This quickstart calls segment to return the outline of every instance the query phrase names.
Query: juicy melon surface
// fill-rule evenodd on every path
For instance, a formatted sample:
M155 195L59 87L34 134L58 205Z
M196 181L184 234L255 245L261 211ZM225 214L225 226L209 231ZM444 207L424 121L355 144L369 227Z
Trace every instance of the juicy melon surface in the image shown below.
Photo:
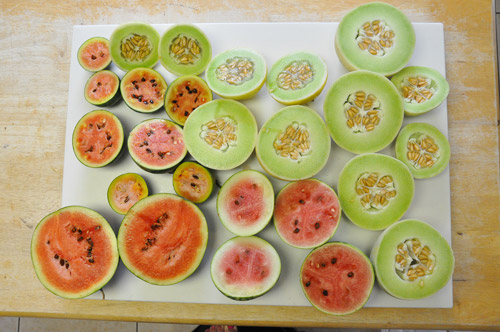
M109 45L107 41L95 41L87 43L83 48L80 53L80 61L88 68L92 70L97 70L104 67L106 63L110 62L110 54Z
M117 91L119 83L115 76L114 76L108 72L100 72L96 73L88 83L86 89L86 94L91 100L98 101L108 98L114 94Z
M262 185L258 184L252 179L247 179L243 180L239 180L237 184L232 186L224 199L224 207L234 223L241 227L250 226L259 221L265 209L265 203L263 200L263 193L264 191Z
M239 285L252 286L263 283L269 276L272 262L266 254L258 247L254 245L248 244L245 246L235 246L226 252L224 253L219 268L226 273L224 273L224 282L229 286L235 286Z

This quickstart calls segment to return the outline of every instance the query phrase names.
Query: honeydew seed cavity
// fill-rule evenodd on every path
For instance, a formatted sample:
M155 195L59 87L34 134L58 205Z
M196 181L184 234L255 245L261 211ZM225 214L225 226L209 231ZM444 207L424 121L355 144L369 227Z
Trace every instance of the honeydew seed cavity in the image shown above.
M357 92L350 94L344 104L344 113L346 117L346 125L355 133L361 133L373 131L380 122L383 113L381 109L381 105L376 96L367 93L363 91L357 91Z
M424 134L416 133L411 135L408 141L407 146L407 157L409 162L415 169L428 168L432 167L438 160L440 156L439 148L432 138Z
M293 61L280 72L277 77L277 83L280 88L286 90L298 90L304 88L313 81L314 75L313 67L309 62L305 60L299 61Z
M185 64L193 64L197 62L201 57L201 49L198 40L189 36L182 34L178 34L172 41L169 48L169 54L172 59L178 64L184 65Z
M384 56L387 54L387 50L391 49L394 45L395 35L394 31L389 27L385 21L378 19L370 22L369 21L363 24L359 29L356 37L356 41L360 49L374 56Z
M395 261L394 266L396 273L402 280L411 281L418 281L419 285L423 288L424 282L426 276L432 274L436 265L436 257L427 245L422 245L421 241L417 238L411 238L413 239L408 239L402 242L397 245L397 252L395 256Z
M393 178L391 175L386 175L380 176L376 173L363 173L356 182L356 186L355 190L360 200L362 207L366 210L374 209L375 210L383 210L389 205L390 201L396 197L397 193Z
M227 59L225 63L216 68L216 78L219 80L231 85L240 85L247 81L251 80L253 77L255 64L251 59L242 57L234 57Z
M303 157L307 155L311 152L311 144L310 135L306 124L299 124L298 122L294 121L283 131L279 134L273 144L274 149L277 155L300 163Z
M236 132L237 126L237 122L229 117L222 117L210 121L201 126L200 137L208 144L212 147L217 150L223 151L227 151L231 147L236 146L237 142L237 137Z
M121 55L126 61L131 62L141 62L150 54L153 49L152 45L147 36L132 33L127 36L121 40L120 48L121 50Z
M401 93L403 97L405 102L410 103L414 103L419 104L425 102L429 100L435 95L436 91L436 82L429 78L420 74L419 76L410 76L405 78L401 84Z

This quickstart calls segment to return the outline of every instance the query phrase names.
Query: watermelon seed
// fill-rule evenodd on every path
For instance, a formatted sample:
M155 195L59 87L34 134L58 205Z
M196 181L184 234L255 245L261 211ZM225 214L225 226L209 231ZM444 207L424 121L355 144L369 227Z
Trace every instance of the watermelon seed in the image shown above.
M81 234L82 234L82 230L80 229L78 229L78 233Z
M48 239L47 244L50 244L50 240L49 241Z
M66 263L65 266L67 270L69 267L69 263Z
M184 113L185 116L188 116L189 114L188 110L187 112L186 110Z
M200 178L195 174L193 174L193 178L198 179Z
M321 267L326 267L326 263L322 262L324 263L321 263Z
M315 229L319 229L320 227L320 223L318 222L316 223L315 224Z
M196 185L195 183L191 183L191 185L193 188L197 186Z
M142 95L138 96L138 101L141 102L142 102Z
M107 132L106 133L106 138L108 141L111 140L112 136Z
M97 90L98 89L94 89L91 91L95 93Z
M151 99L150 102L152 105L154 103L153 99Z
M141 79L142 82L145 82L146 80L143 76Z
M305 284L306 287L309 287L310 285L310 281L307 281Z
M99 87L103 85L102 84L101 82L97 82L97 86Z
M94 55L92 55L91 58L93 60L95 60L97 57Z
M177 102L177 100L172 100L172 103L176 104Z
M59 259L59 255L57 254L55 254L54 258L57 259Z
M94 259L92 258L90 258L89 261L90 263L94 263Z
M192 90L193 93L197 93L198 92L196 88Z
M147 134L148 137L152 135L153 134L154 134L153 130L150 130Z
M240 258L238 255L235 260L235 263L238 263L236 264L240 263Z
M239 205L240 203L237 199L235 202L236 205Z
M143 102L146 106L148 103L148 101L146 100Z
M61 266L64 266L65 262L64 259L60 259L60 261L59 261Z
M90 147L90 148L85 151L85 153L89 152L93 152L93 146Z
M83 237L81 236L79 237L78 237L77 241L79 242L83 240Z
M160 152L162 151L158 152L158 156L162 159L163 159L166 153L164 152Z
M157 84L155 83L151 85L153 86L151 87L157 87Z
M139 97L137 95L133 94L132 93L132 98L136 99Z
M151 83L155 83L155 79L151 79L150 81Z
M71 232L73 232L73 233L77 231L75 230L77 230L75 226L73 226L73 229L72 227Z
M167 131L167 134L170 134L171 132L171 130L169 128Z
M331 261L332 264L335 264L337 260L336 258L332 258Z
M294 233L299 233L300 229L299 228L295 228Z
M125 198L124 203L126 203L130 200L129 196L125 196L127 197Z
M299 220L297 218L294 222L294 225L298 225Z
M305 204L305 201L301 199L302 200L299 200L300 205L301 204Z
M134 80L133 82L132 80L132 84L134 84L134 85L138 82Z
M148 148L146 150L147 153L152 153L152 150Z
M350 278L352 278L354 275L354 273L352 272L350 272L346 275Z
M324 296L328 296L328 291L327 290L323 290L323 294Z
M133 87L137 90L140 88L138 87L140 86L136 85Z

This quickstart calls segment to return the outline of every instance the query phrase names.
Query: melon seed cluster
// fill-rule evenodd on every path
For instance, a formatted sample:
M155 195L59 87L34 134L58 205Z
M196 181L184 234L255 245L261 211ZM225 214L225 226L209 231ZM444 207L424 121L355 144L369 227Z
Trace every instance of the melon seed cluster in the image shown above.
M399 243L397 247L397 253L395 257L395 270L399 277L404 280L413 281L431 274L433 272L436 262L435 256L427 245L423 246L418 238L406 239L403 243ZM420 286L424 286L424 281L423 279L418 282Z
M125 59L130 62L138 61L142 61L150 54L152 50L152 46L147 36L143 35L139 35L134 33L126 37L121 40L121 56Z
M379 175L375 173L364 173L358 179L356 187L356 192L359 197L360 195L360 202L364 209L369 209L373 208L379 210L384 208L389 204L390 200L396 197L397 193L393 179L391 175L386 175L379 177Z
M288 158L294 161L300 162L303 156L308 154L311 150L311 144L310 137L309 133L305 124L300 124L294 121L282 132L278 136L274 141L273 146L277 154L284 158Z
M405 78L401 88L402 94L406 102L415 103L422 103L432 98L436 90L432 86L432 80L424 76L419 76L417 77L409 77Z
M412 166L416 168L416 169L432 167L435 163L439 157L439 147L437 146L432 138L426 135L421 135L417 134L412 136L408 141L407 148L408 149L407 156L408 160Z
M252 79L254 71L254 64L251 59L238 57L234 57L226 60L226 63L219 66L216 70L216 76L218 80L226 82L232 85L240 85L248 80Z
M347 101L344 105L344 113L347 119L346 124L353 132L358 133L373 131L380 122L380 118L382 114L380 107L380 103L373 94L368 94L363 91L358 91L353 94L349 95Z
M201 127L200 137L204 139L205 142L214 148L221 151L225 151L231 146L236 145L237 141L237 137L236 132L237 126L237 122L228 117L222 117L208 122Z
M200 57L201 50L198 41L194 38L184 35L180 34L173 40L170 46L170 56L176 61L181 64L194 64Z
M368 22L364 23L362 27L358 31L358 35L356 39L359 48L375 56L383 56L386 54L386 50L391 48L394 44L394 40L395 34L393 30L382 20L373 20L372 22Z
M311 65L306 61L294 61L286 67L283 71L279 73L277 78L279 87L285 90L298 90L303 88L309 84L313 79L314 73Z

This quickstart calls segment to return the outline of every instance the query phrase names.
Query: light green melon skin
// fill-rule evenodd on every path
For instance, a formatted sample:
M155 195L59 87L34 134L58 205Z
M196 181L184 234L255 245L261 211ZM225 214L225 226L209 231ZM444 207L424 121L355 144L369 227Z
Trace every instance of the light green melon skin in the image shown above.
M199 75L204 71L211 59L212 53L211 45L206 35L199 28L194 25L188 24L179 24L173 26L162 35L159 45L159 55L161 64L170 72L178 76L187 75ZM179 34L183 34L198 41L201 51L201 58L193 64L179 64L172 59L169 54L169 48L172 42Z
M217 170L227 170L235 168L245 162L250 156L254 149L257 138L257 124L254 116L248 108L239 102L227 99L216 99L200 106L194 111L190 115L187 119L184 126L184 137L186 146L188 151L198 162L206 167ZM228 117L237 122L237 127L236 131L237 141L236 146L231 146L225 151L217 150L207 143L200 136L202 126L210 121L222 117Z
M375 243L372 249L370 257L374 266L377 279L380 286L390 295L400 299L413 300L424 298L429 296L437 292L445 286L453 274L454 266L454 258L452 249L444 237L438 231L428 224L419 220L410 219L400 221L387 228L379 237ZM433 273L425 278L423 287L418 284L421 279L414 281L406 281L401 279L395 271L394 263L397 252L397 245L405 240L413 238L419 238L423 245L428 245L431 250L436 256L436 265Z
M269 119L265 123L260 130L256 147L256 155L261 166L267 173L279 179L288 181L305 179L313 176L319 172L326 164L330 155L331 142L325 125L321 117L312 109L304 106L296 105L282 108ZM273 143L280 133L289 125L294 121L306 124L310 135L311 145L311 152L307 155L302 157L300 164L291 160L278 155L274 149Z
M239 301L247 301L261 296L270 291L278 281L281 273L281 261L278 253L274 247L270 243L263 239L255 236L238 236L230 239L223 243L216 251L212 259L210 272L212 281L218 290L228 298ZM217 269L217 265L218 261L224 253L225 248L230 248L234 244L246 243L245 242L255 245L266 251L270 257L273 264L271 265L273 269L270 273L274 274L269 283L264 287L257 287L253 289L249 287L246 289L229 289L218 276Z
M339 198L343 210L346 216L356 225L362 228L370 230L381 230L386 228L401 218L410 206L414 195L414 181L411 173L404 163L392 157L380 154L371 153L357 156L350 160L344 167L339 176L338 189ZM393 177L397 194L384 209L379 212L372 212L363 208L360 201L361 197L356 194L356 184L360 174L375 172L380 176L389 175Z
M380 151L391 143L397 135L402 124L404 116L404 109L402 99L394 85L386 78L379 74L367 71L356 71L342 75L331 87L326 96L324 104L324 112L326 124L335 143L342 148L353 153L360 154ZM355 133L346 125L347 117L345 116L344 105L349 95L361 90L368 94L373 94L381 104L382 116L379 123L372 132Z
M158 32L149 24L137 22L134 22L121 25L115 29L110 38L110 51L112 60L121 70L126 71L141 67L151 68L157 63L159 58L158 51L160 36ZM133 33L147 36L151 44L152 48L151 53L140 62L129 62L122 58L120 54L121 52L121 40Z
M425 76L435 82L432 86L436 89L436 91L431 99L422 103L411 103L404 101L405 115L410 116L415 116L426 113L438 107L447 97L449 93L449 84L445 78L436 70L428 67L416 66L410 66L404 68L392 77L391 81L397 88L403 98L401 85L405 78L411 76Z
M224 98L238 100L249 99L256 95L262 87L267 78L267 66L265 60L261 54L249 49L234 49L232 50L228 50L214 57L208 66L206 74L207 83L212 91ZM218 67L225 63L229 59L234 57L247 58L251 60L254 64L254 70L253 77L249 80L239 85L232 85L226 82L219 80L216 76L216 71Z
M73 299L83 298L94 293L105 286L111 279L115 273L119 262L119 258L116 235L105 218L95 211L91 209L81 206L67 206L49 214L42 219L37 225L33 233L30 247L32 263L36 274L38 278L44 287L51 292L56 295L64 298ZM42 272L40 266L40 262L36 254L37 237L42 225L49 219L58 214L67 211L75 211L87 214L88 216L93 217L95 221L98 221L102 229L110 239L110 244L115 255L112 256L113 261L107 275L103 277L101 281L84 291L77 293L66 292L60 290L49 282Z
M410 60L414 52L416 36L412 24L404 14L400 10L393 6L385 3L377 2L373 2L358 7L345 15L339 24L336 32L335 41L335 49L341 63L350 71L359 70L367 70L379 73L385 76L390 76L396 73L404 67ZM356 41L357 32L366 22L370 22L377 19L383 19L395 33L394 46L387 51L386 55L382 56L375 56L364 50L360 49Z
M411 123L403 128L397 138L395 146L396 157L404 163L408 167L414 178L421 179L429 178L440 174L448 165L450 157L450 147L447 138L435 127L426 123ZM407 156L407 147L408 139L415 133L420 133L432 137L435 143L439 148L440 156L437 162L432 167L426 168L416 169L413 165L409 163Z
M284 105L295 105L304 104L316 98L322 91L326 83L328 75L327 70L327 66L323 59L317 54L306 52L296 52L285 56L276 61L271 68L266 81L268 91L273 99ZM294 90L285 90L280 88L277 82L278 75L290 64L295 61L301 61L303 60L307 60L313 68L313 80L302 89Z

